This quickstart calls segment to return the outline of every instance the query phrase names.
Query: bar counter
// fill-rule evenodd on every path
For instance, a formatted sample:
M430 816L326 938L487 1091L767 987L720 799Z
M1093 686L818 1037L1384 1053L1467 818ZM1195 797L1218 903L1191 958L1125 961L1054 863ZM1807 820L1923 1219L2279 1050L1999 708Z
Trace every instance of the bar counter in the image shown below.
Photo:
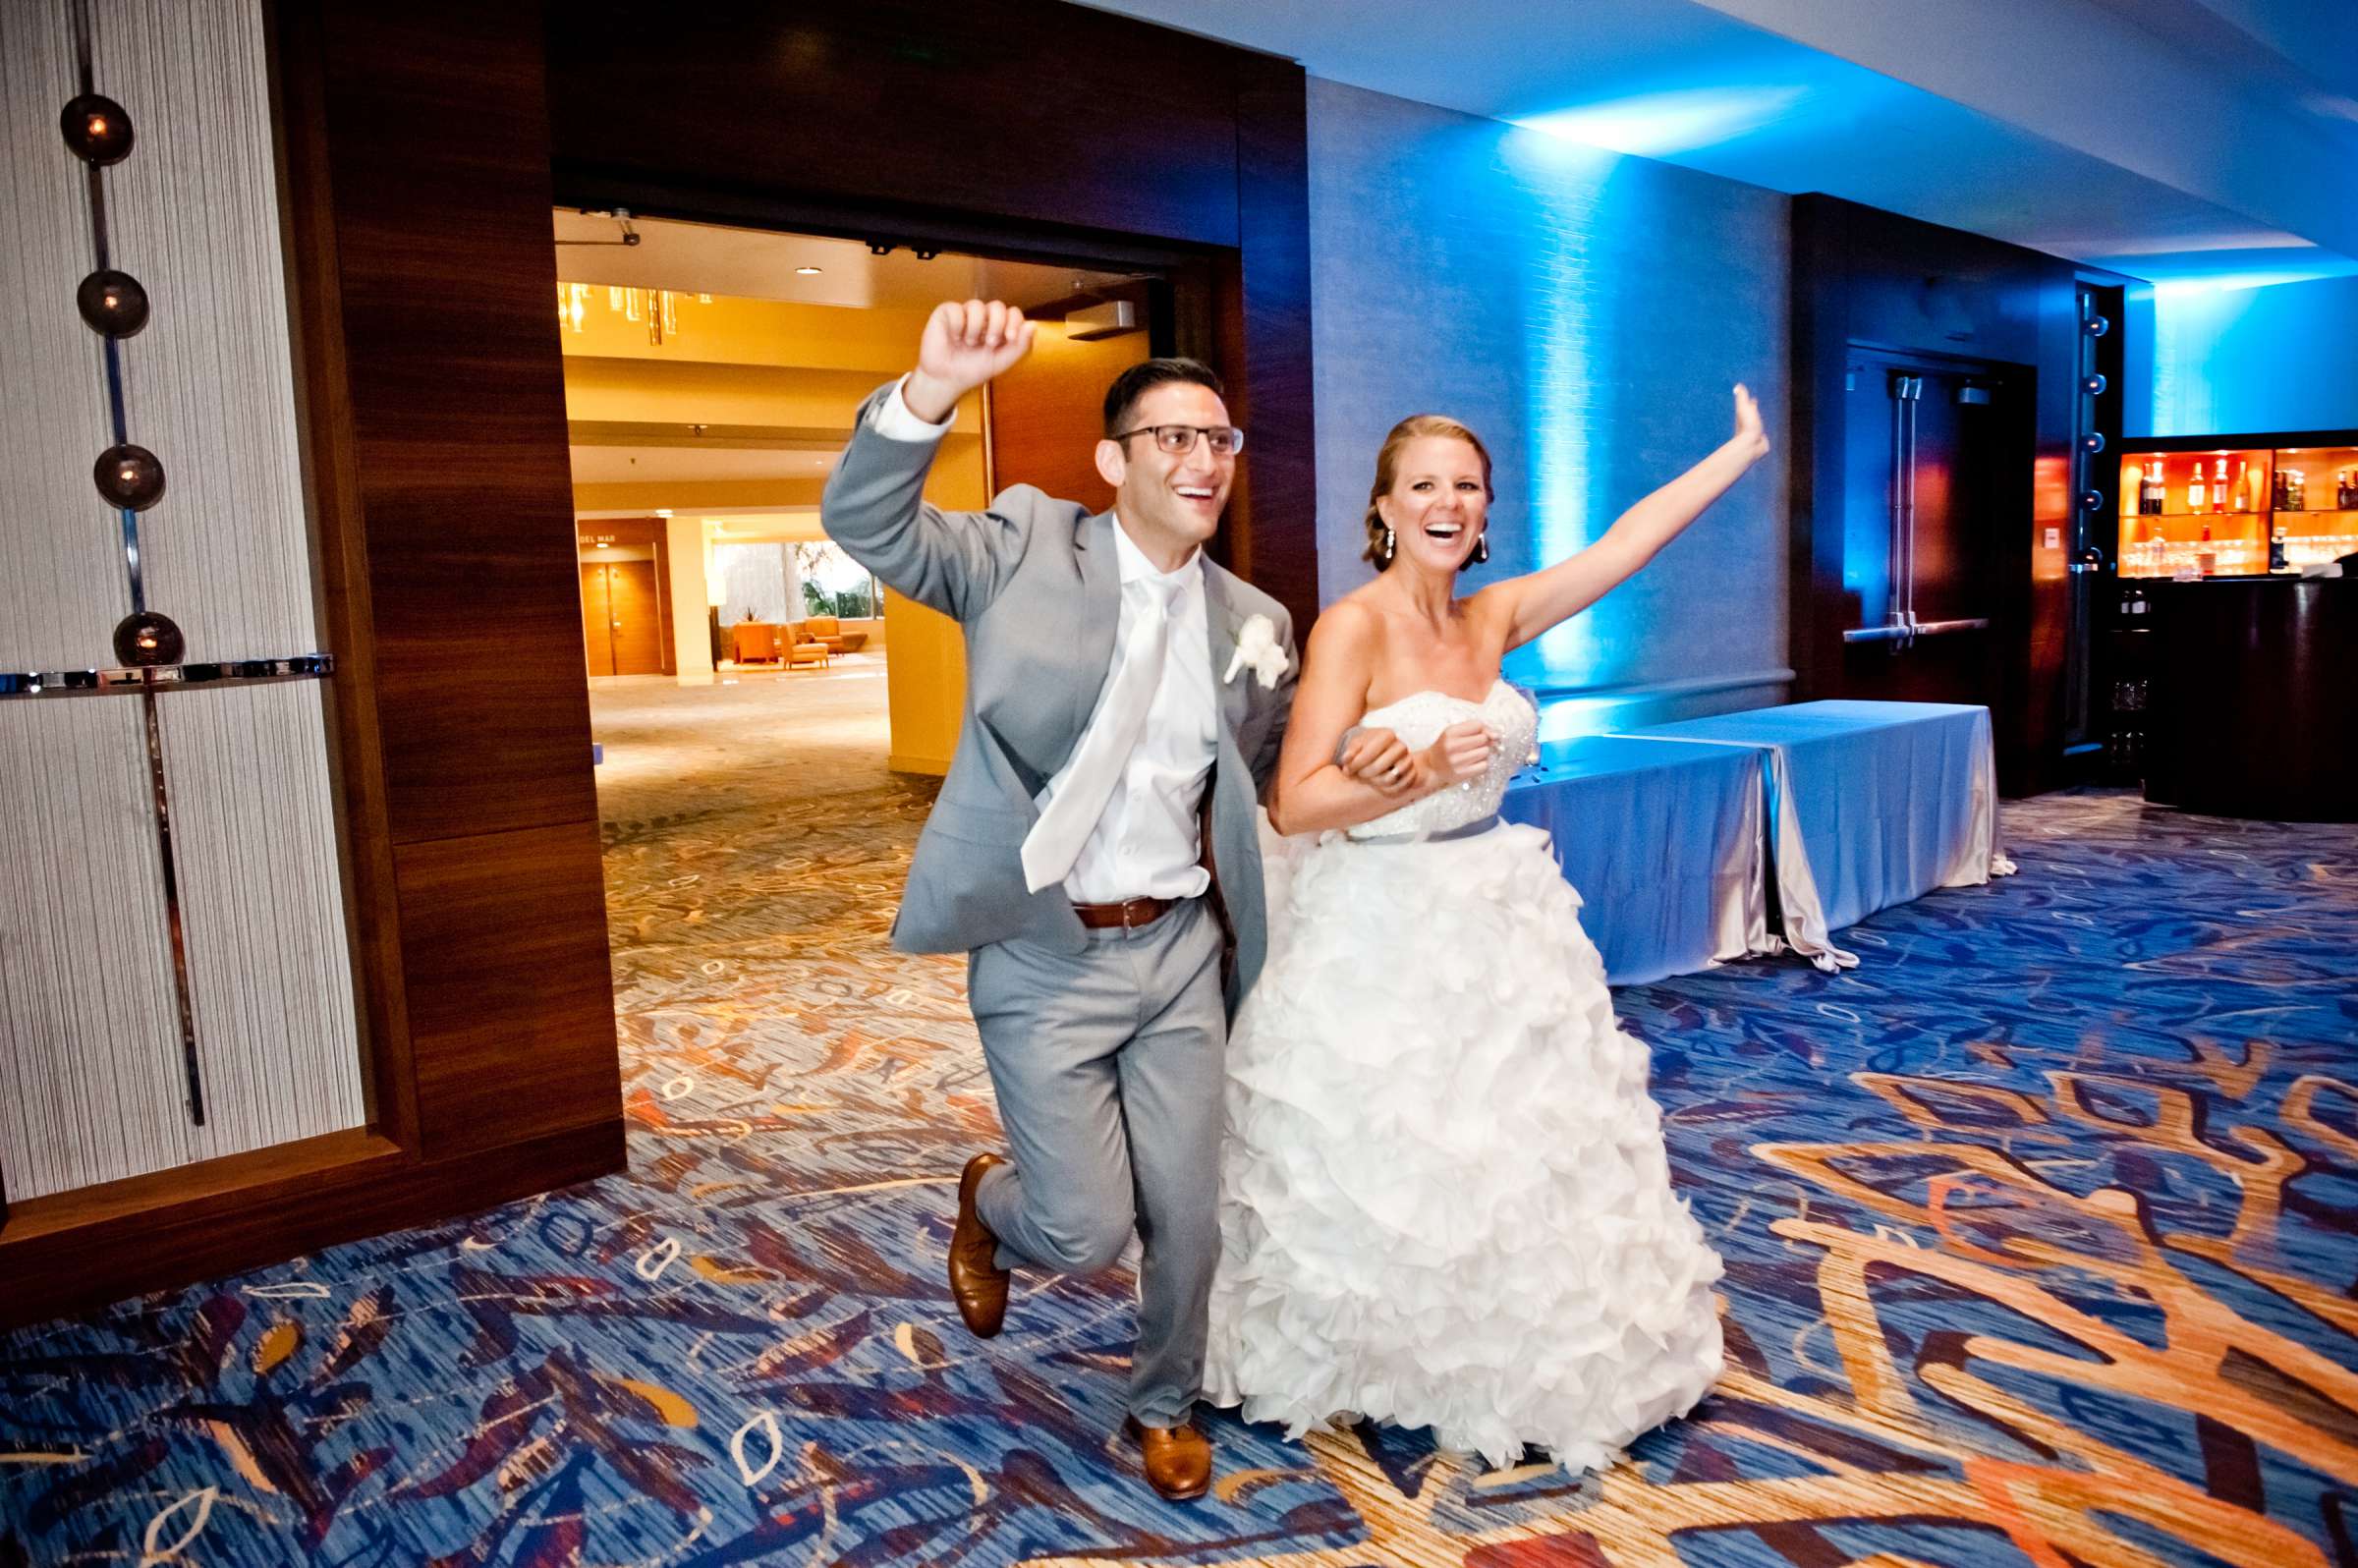
M2156 637L2153 728L2145 793L2151 801L2208 814L2287 820L2344 822L2358 820L2358 576L2330 579L2253 576L2150 584Z

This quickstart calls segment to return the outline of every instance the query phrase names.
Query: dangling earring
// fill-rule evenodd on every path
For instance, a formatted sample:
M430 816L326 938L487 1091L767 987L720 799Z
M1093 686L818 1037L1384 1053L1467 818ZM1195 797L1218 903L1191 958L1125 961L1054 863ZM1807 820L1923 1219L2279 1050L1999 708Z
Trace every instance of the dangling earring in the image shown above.
M1484 534L1478 536L1477 546L1473 554L1473 560L1478 564L1487 563L1489 558L1489 548L1487 541L1487 529Z
M1383 554L1387 566L1396 553L1396 541L1393 528L1387 524L1384 531L1383 541Z

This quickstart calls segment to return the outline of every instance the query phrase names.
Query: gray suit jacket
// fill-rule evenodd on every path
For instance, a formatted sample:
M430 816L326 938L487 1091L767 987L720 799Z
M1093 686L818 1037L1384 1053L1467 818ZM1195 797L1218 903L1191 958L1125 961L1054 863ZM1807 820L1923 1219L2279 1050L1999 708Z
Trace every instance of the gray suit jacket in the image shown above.
M864 403L855 435L825 488L820 515L827 533L887 586L961 622L968 653L962 729L948 775L917 846L894 934L895 946L920 953L969 950L1017 935L1076 953L1088 939L1061 886L1028 892L1019 852L1039 813L1033 801L1080 742L1112 660L1121 590L1112 518L1017 484L982 513L949 514L922 501L922 488L936 447L879 436L867 417L888 386ZM1207 783L1211 861L1237 950L1227 995L1232 1013L1258 976L1266 948L1266 921L1255 807L1274 768L1299 666L1287 611L1273 599L1205 558L1209 651L1219 713L1217 758ZM1270 619L1287 653L1286 673L1266 689L1249 668L1223 683L1241 627L1255 614Z

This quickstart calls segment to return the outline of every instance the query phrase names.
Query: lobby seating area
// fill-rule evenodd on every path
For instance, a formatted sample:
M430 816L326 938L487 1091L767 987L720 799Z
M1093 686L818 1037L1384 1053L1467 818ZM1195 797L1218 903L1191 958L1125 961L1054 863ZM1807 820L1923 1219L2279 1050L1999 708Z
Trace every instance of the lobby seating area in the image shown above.
M739 665L770 665L783 668L828 667L833 657L860 651L870 640L867 631L844 632L840 618L814 616L801 622L785 623L740 622L730 628L729 656Z

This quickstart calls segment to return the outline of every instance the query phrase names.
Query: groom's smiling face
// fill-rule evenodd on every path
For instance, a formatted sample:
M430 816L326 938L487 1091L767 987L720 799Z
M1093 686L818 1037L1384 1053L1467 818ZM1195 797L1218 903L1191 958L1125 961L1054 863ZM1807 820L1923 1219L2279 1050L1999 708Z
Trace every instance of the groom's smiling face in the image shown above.
M1143 547L1154 542L1179 555L1208 540L1216 531L1235 477L1237 456L1213 453L1208 440L1199 437L1187 452L1175 455L1161 451L1151 427L1169 424L1207 428L1231 423L1223 399L1207 386L1174 380L1153 386L1137 400L1124 425L1137 432L1122 440L1099 442L1098 473L1116 487L1116 511Z

